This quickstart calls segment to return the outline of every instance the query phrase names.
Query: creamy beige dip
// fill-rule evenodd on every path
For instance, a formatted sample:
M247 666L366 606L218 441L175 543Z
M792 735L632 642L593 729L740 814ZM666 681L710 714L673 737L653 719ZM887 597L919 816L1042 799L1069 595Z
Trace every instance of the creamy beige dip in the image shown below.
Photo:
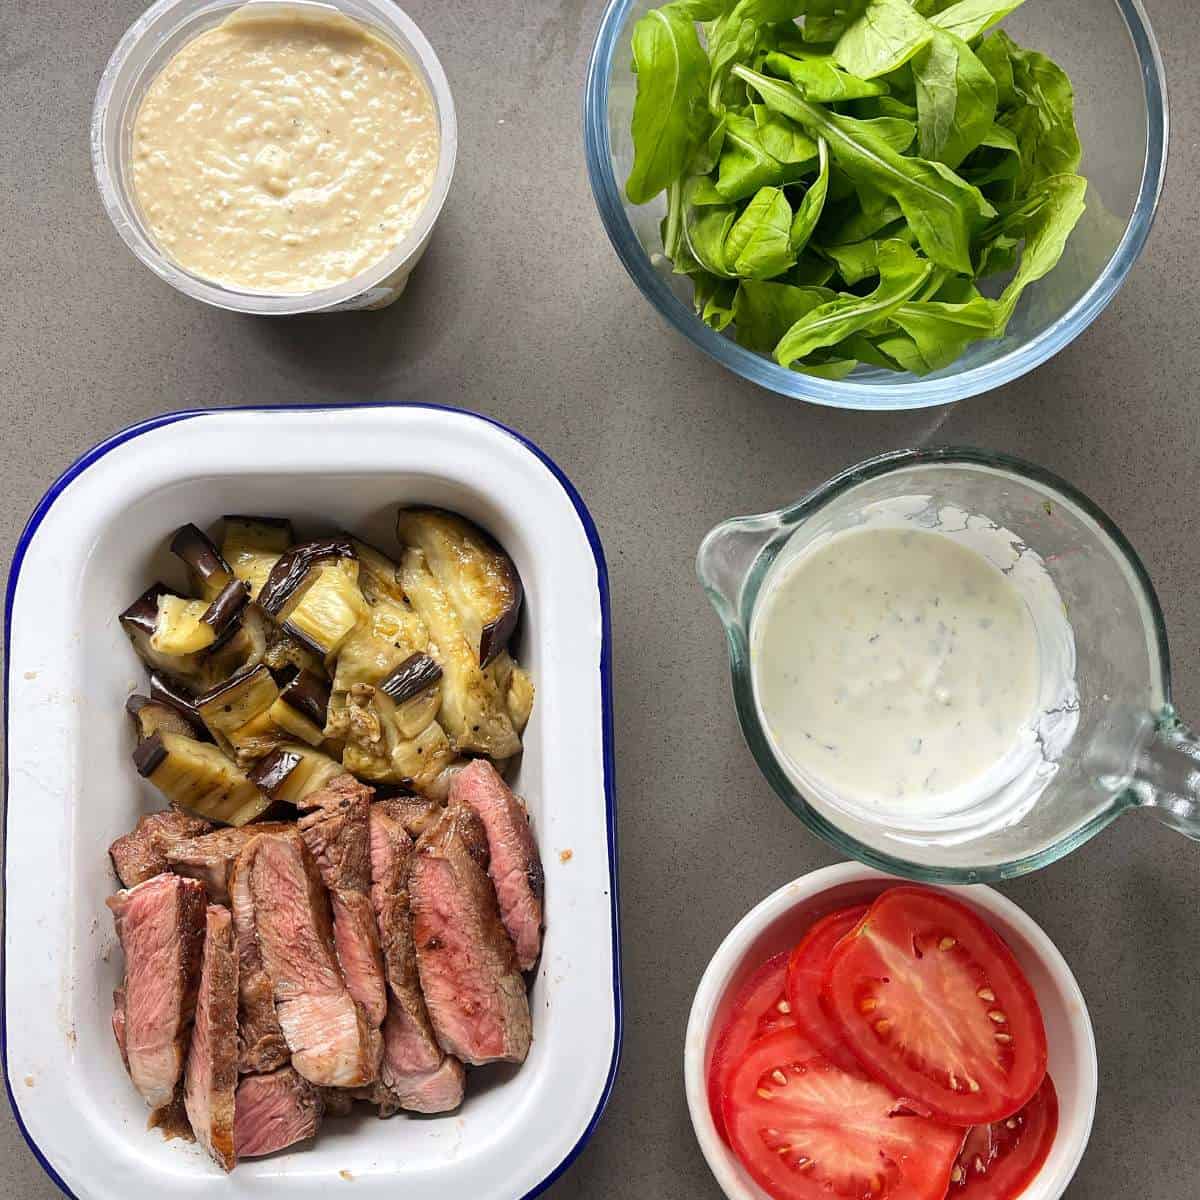
M421 76L397 49L348 17L291 8L257 11L249 5L183 46L150 85L134 120L130 163L134 193L155 243L184 269L209 280L237 288L278 293L305 293L342 283L379 261L405 238L428 201L438 164L440 134L433 101Z

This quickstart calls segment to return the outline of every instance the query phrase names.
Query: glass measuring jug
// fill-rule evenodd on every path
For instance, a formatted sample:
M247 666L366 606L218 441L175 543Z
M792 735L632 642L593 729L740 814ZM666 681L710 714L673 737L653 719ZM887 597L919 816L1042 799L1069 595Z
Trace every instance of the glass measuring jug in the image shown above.
M1200 840L1200 742L1179 720L1171 703L1168 646L1161 610L1146 570L1121 532L1091 500L1047 471L1010 457L966 447L893 452L850 468L785 510L724 521L707 535L698 552L697 572L726 629L737 714L749 747L770 784L803 822L836 847L871 865L930 882L972 882L1014 877L1053 862L1132 807L1148 807L1175 829ZM881 813L824 787L820 780L780 752L763 718L751 653L761 602L787 565L808 549L849 530L877 525L938 532L973 545L1008 575L1033 615L1043 667L1030 753L1005 775L986 774L964 788L950 812Z

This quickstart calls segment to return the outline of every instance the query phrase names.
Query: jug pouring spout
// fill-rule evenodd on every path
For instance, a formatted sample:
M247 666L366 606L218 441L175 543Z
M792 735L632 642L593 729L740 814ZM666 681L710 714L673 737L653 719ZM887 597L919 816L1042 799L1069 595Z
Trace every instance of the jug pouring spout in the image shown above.
M766 549L785 527L779 512L733 518L722 523L710 531L701 544L697 555L696 568L700 582L728 631L747 629L750 615L745 599L747 595L746 583Z

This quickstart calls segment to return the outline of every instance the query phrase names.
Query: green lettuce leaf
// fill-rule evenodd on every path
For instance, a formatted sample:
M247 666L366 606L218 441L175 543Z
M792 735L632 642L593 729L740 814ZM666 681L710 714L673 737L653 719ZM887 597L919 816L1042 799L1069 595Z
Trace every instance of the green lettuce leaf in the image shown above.
M867 128L867 124L810 105L789 85L738 66L734 72L754 88L769 106L801 124L810 135L826 138L834 158L856 183L872 187L892 197L899 205L927 256L933 261L959 273L972 274L970 247L972 232L995 211L978 190L959 178L944 164L898 154Z
M838 40L833 55L839 65L850 74L866 81L896 70L926 45L933 35L933 27L905 0L870 0L864 11L845 31Z
M932 24L953 34L965 41L970 41L997 24L1020 6L1025 0L958 0L929 18Z
M821 286L794 286L779 282L745 280L739 285L733 307L737 341L745 347L769 355L783 336L789 329L815 308L834 299L836 293Z
M706 102L709 79L709 60L699 41L693 20L669 7L649 11L634 27L632 45L638 84L632 119L634 165L626 182L626 194L631 203L643 205L678 179L708 135L712 120Z
M829 178L829 155L827 142L822 138L819 143L819 159L820 165L817 179L807 190L793 217L790 232L790 241L793 254L797 254L807 246L822 214L828 192Z
M842 295L813 309L791 327L776 346L775 358L782 366L790 366L819 349L834 346L847 337L883 320L921 289L933 269L929 262L919 258L906 243L895 240L886 243L880 252L880 282L876 289L866 297Z
M767 279L782 274L794 264L796 256L791 247L790 233L793 216L792 209L782 189L774 187L763 187L742 210L726 237L724 254L727 270L742 278Z
M950 33L938 32L913 60L912 67L916 87L920 154L925 158L939 161L954 169L978 147L993 126L997 110L997 88L992 76L964 41Z
M766 54L762 66L766 72L789 80L809 101L821 103L837 102L885 95L889 91L888 84L879 80L863 80L841 69L831 57L819 56L800 58L776 52Z
M1024 244L1016 274L997 301L996 326L998 335L1004 331L1024 290L1032 283L1048 274L1060 261L1068 237L1084 213L1087 181L1080 175L1058 175L1043 180L1040 186L1046 202L1024 221Z

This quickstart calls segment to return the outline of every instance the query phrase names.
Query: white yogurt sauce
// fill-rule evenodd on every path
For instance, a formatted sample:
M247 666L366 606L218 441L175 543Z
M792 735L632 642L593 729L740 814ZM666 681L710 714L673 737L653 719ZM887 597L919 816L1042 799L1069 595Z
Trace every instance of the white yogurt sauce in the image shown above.
M767 731L779 754L838 796L849 800L916 811L936 809L940 797L986 774L1020 742L1028 743L1039 711L1039 646L1034 622L1023 598L1004 573L980 553L936 531L866 527L839 533L787 564L758 605L752 635L752 666L757 698Z
M191 273L228 286L275 293L306 293L347 281L377 262L405 238L429 199L439 159L440 133L433 101L419 73L395 48L358 23L338 14L292 8L257 10L248 6L183 46L150 84L133 123L130 171L138 204L158 247Z

